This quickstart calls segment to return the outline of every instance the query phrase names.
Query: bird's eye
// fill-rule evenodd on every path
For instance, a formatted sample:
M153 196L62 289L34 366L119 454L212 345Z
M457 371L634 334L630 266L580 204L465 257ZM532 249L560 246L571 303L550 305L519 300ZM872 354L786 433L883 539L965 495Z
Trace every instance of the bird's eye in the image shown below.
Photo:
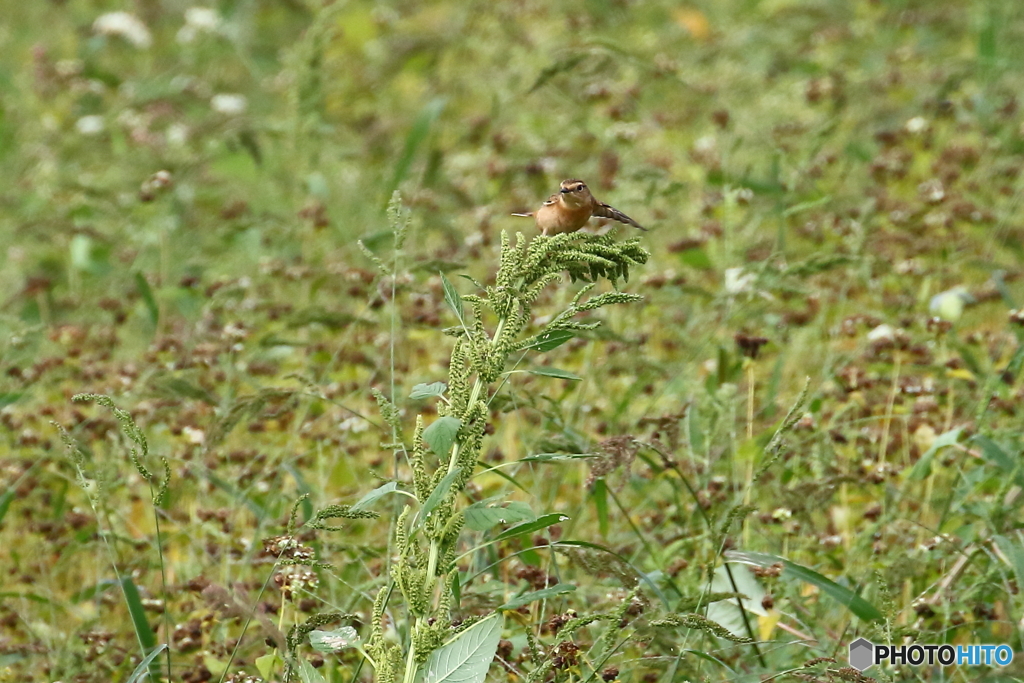
M582 185L578 185L575 189L575 191L579 192L585 189L586 186L581 184Z

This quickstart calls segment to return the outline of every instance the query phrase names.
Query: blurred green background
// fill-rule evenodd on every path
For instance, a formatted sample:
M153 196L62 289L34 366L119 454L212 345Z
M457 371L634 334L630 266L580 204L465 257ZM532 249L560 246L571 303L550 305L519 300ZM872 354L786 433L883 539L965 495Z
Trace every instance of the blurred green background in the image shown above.
M203 581L229 586L243 604L281 601L258 593L272 563L260 561L260 537L278 534L297 495L312 493L308 508L353 501L395 470L369 389L394 393L409 423L424 406L403 399L417 382L443 380L449 350L438 270L485 280L494 271L500 231L535 233L531 222L508 214L534 208L566 178L587 179L596 195L652 229L644 239L653 256L625 288L644 294L646 303L607 313L602 330L543 359L585 379L516 378L495 404L494 462L543 452L590 453L604 438L626 434L670 445L714 514L725 514L749 467L809 375L811 398L785 461L758 491L738 547L784 555L866 593L924 643L972 637L1019 646L1023 556L1015 480L1020 454L1021 347L1012 311L1024 298L1021 277L1024 5L1015 2L767 0L696 2L601 0L381 2L108 2L0 0L0 569L0 680L123 681L140 653L111 566L138 584L160 642L172 642L181 681L248 670L267 647L251 633L228 668L240 623L203 604ZM517 468L535 512L571 511L570 535L601 542L697 594L720 554L664 469L643 460L608 477L622 507L601 508L584 465L574 462L563 478ZM337 564L303 610L367 612L386 558L387 520L318 541L322 557ZM850 613L792 582L772 589L784 623L814 642L768 648L770 672L846 651ZM162 516L171 598L162 595L148 488L131 467L111 413L69 401L78 392L105 393L133 415L172 470L171 499ZM677 658L676 646L703 648L747 676L765 672L746 649L685 638L627 654L619 676L630 681L732 676L708 661ZM100 513L90 507L50 420L63 424L87 451L87 475L104 486ZM937 437L958 428L972 441L923 478L911 472ZM384 208L396 189L411 213L410 241L396 258ZM613 579L563 567L563 579L614 605ZM527 579L507 571L480 590L480 605L497 604ZM935 590L963 555L973 559L955 589ZM768 339L758 358L744 360L736 335ZM323 668L328 681L350 680L358 657ZM378 278L358 239L394 269L394 278ZM765 616L761 637L794 640ZM480 482L480 496L509 485L492 475Z

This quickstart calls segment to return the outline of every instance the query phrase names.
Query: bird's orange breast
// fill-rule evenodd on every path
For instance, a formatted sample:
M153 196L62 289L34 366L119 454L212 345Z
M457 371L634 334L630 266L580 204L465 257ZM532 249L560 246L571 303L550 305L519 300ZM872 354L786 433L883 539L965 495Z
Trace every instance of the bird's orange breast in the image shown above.
M535 218L537 227L545 234L573 232L583 227L591 216L591 209L587 207L570 208L561 203L542 206L536 213Z

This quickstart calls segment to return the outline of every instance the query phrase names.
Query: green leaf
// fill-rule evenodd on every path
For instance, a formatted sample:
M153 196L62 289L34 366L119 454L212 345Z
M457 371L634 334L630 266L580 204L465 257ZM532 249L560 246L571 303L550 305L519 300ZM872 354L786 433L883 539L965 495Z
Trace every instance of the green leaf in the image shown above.
M275 652L256 658L254 662L261 676L264 680L268 680L272 679L274 670L279 666L283 664L282 658Z
M452 484L461 472L461 468L455 468L453 471L448 473L437 485L424 502L417 519L416 528L422 525L422 524L443 500L448 493Z
M546 67L542 70L533 84L527 92L528 94L533 92L544 86L551 79L561 73L573 70L573 69L587 58L587 54L579 54L564 58Z
M0 523L3 520L15 496L15 491L13 487L0 494Z
M461 296L453 285L443 273L439 273L441 278L445 301L448 306L453 312L462 326L465 327L465 322L463 304Z
M299 658L298 673L301 683L327 683L323 675L306 660Z
M788 217L812 208L816 208L819 206L829 203L832 199L831 195L826 195L821 197L811 200L796 204L786 209L782 213L782 217Z
M441 381L428 384L418 384L414 386L409 396L410 399L420 399L438 396L442 396L447 389L447 385Z
M498 608L500 610L513 610L535 601L546 599L562 594L574 592L578 588L574 585L561 583L554 586L539 590L525 593L511 600Z
M570 372L554 368L534 368L527 371L531 374L562 379L573 381L581 381L583 378Z
M609 528L608 495L606 481L602 478L596 480L593 485L591 494L591 498L594 502L598 518L599 526L599 532L601 536L607 538Z
M350 626L345 626L330 631L314 630L308 634L312 648L318 652L330 654L337 653L343 650L360 645L360 639L355 629Z
M551 463L594 458L596 454L588 453L579 454L555 453L542 453L530 455L520 459L520 462Z
M732 669L725 663L711 655L694 649L682 649L681 653L691 654L705 660L718 665L722 667L731 673L735 674L734 670Z
M137 290L143 301L149 314L150 321L155 328L159 324L159 309L152 290L148 282L141 272L136 271L134 275Z
M1002 555L1002 559L1009 563L1015 574L1016 582L1018 586L1024 586L1024 546L1020 532L1017 532L1014 539L999 535L993 536L993 542Z
M1020 345L1016 351L1007 366L1005 372L1013 383L1021 373L1022 367L1024 367L1024 345Z
M461 601L461 589L460 576L458 571L452 572L451 587L452 595L454 599L454 605L457 610Z
M458 634L441 647L433 651L423 667L424 675L424 683L482 683L485 679L490 665L494 659L501 634L503 620L500 615L494 614Z
M431 127L441 113L445 105L445 98L434 98L420 112L407 137L402 155L396 165L394 174L385 195L390 199L394 192L407 175L417 151L429 135Z
M423 439L431 450L436 454L442 456L447 455L451 450L461 426L461 420L452 416L446 416L440 418L427 427L423 432Z
M575 336L571 330L552 330L541 334L522 347L523 350L535 350L541 352L546 352L554 349L570 340Z
M376 501L384 496L397 490L397 482L389 482L369 492L365 495L350 508L353 511L360 511L366 509Z
M645 582L659 598L666 609L668 609L670 603L667 597L656 582L647 574L643 572L625 557L618 553L606 547L599 544L580 540L561 540L554 543L553 546L580 547L595 550L606 553L616 558L631 569L639 579Z
M128 575L121 578L121 586L129 611L135 632L140 644L147 652L156 646L156 640L155 635L148 621L137 587Z
M532 520L537 517L527 503L516 501L512 501L504 504L486 503L482 502L471 505L464 510L466 528L476 531L484 531L500 524L512 524L528 520Z
M701 248L692 248L680 252L679 259L683 264L699 270L710 270L713 265L706 251Z
M24 394L24 392L0 392L0 409L19 401Z
M931 446L921 457L910 472L909 479L915 481L926 478L931 472L931 463L936 453L942 448L953 445L957 442L962 431L962 427L940 434L934 441Z
M746 622L751 615L766 616L767 612L761 604L766 592L749 567L742 565L730 566L724 563L715 569L710 587L711 593L733 593L733 581L735 581L735 591L743 596L741 611L739 598L732 598L711 602L703 613L707 618L730 631L734 636L747 637Z
M139 664L128 678L125 683L137 683L143 680L143 677L150 674L149 667L162 652L167 649L167 645L162 643L155 649L148 654Z
M503 540L517 536L534 532L562 522L569 521L569 517L560 513L550 513L541 516L534 520L520 524L505 530L495 538L496 541Z
M704 455L704 435L699 417L699 412L695 403L691 403L687 411L687 428L691 451L695 456Z
M212 406L217 406L221 403L218 397L199 385L181 377L165 376L153 379L153 385L155 389L172 395L201 401Z
M730 560L764 568L780 563L785 567L783 576L791 576L816 586L823 592L847 607L853 614L864 621L879 620L884 618L880 611L870 603L849 589L841 586L815 571L781 557L765 553L761 553L738 551L728 551L725 556Z
M970 440L981 447L984 459L1001 470L1006 473L1013 473L1016 468L1016 464L1013 459L1000 445L988 438L982 435L976 435Z

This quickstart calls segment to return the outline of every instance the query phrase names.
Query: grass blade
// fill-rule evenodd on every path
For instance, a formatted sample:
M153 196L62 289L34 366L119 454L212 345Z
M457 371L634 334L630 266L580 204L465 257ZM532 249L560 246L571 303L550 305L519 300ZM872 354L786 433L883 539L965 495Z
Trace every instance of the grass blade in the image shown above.
M126 683L136 683L143 680L143 677L150 674L149 668L155 659L167 648L167 644L161 644L148 654L139 664L127 680Z
M738 551L727 551L726 555L727 559L764 568L780 563L785 567L784 573L811 584L815 586L845 606L859 618L865 621L880 620L884 618L881 612L870 603L849 589L841 586L815 571L781 557L765 553Z
M429 134L434 123L441 113L445 105L445 98L436 98L428 103L421 111L407 137L402 155L396 165L394 174L385 194L389 201L395 191L408 174L411 165L416 153Z

